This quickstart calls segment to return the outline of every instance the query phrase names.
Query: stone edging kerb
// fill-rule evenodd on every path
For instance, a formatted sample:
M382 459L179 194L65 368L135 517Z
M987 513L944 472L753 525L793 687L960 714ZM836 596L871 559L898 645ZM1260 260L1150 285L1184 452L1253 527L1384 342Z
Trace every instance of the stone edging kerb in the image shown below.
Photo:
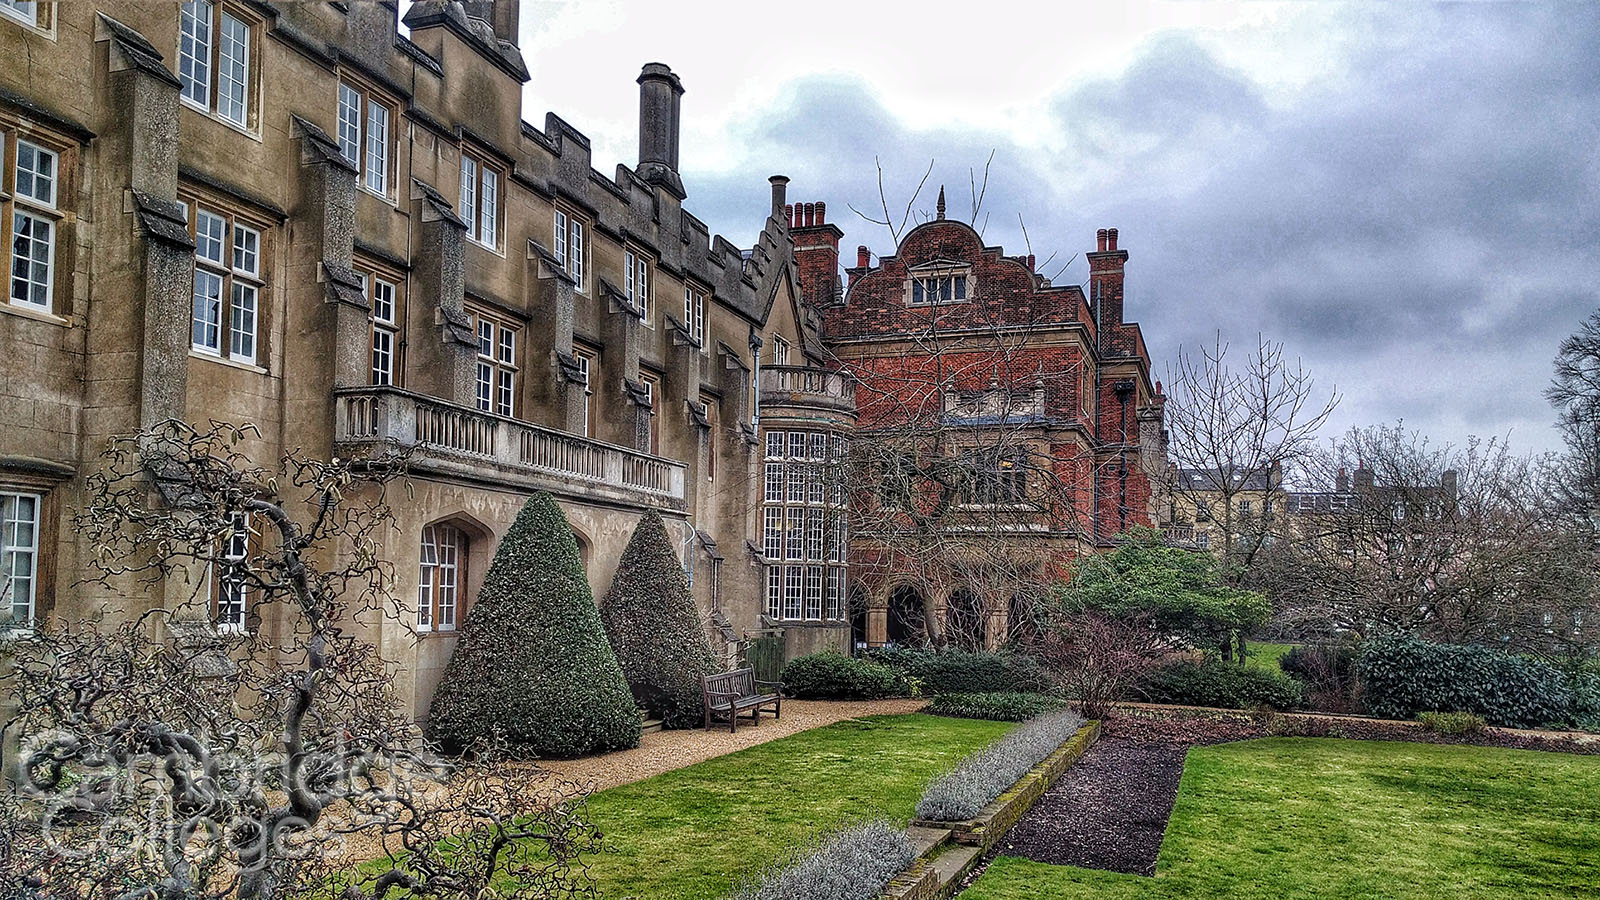
M886 900L939 900L950 897L962 877L1074 763L1078 761L1100 736L1102 722L1095 720L1088 723L1049 756L1023 776L972 819L955 822L913 820L907 831L921 852L918 860L891 881L882 896Z

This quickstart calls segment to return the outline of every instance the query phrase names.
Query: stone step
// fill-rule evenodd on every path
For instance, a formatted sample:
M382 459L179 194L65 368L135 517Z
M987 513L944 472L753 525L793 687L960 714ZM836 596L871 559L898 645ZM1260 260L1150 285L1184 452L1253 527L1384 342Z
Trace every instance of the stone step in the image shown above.
M663 729L663 721L659 719L644 719L642 722L642 733L647 734L659 732Z

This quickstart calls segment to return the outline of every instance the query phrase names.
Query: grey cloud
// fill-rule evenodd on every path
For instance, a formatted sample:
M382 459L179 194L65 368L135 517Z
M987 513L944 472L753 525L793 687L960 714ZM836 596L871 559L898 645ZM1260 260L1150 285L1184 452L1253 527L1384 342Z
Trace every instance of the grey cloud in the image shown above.
M851 245L863 241L886 253L886 237L847 214L845 203L877 205L875 153L904 195L932 156L941 161L930 183L950 185L952 210L965 209L967 168L997 151L986 207L993 212L988 239L1022 252L1016 213L1023 213L1036 255L1086 249L1095 228L1116 224L1130 253L1128 313L1143 325L1159 372L1181 344L1207 343L1217 330L1246 343L1259 331L1286 343L1316 372L1336 376L1349 399L1341 420L1399 419L1448 440L1515 429L1522 447L1555 446L1542 394L1556 344L1600 299L1600 18L1571 15L1571 7L1460 5L1352 7L1330 45L1353 47L1327 75L1290 96L1269 92L1180 32L1147 41L1123 73L1070 84L1049 107L1060 133L1047 154L972 130L907 127L860 82L820 78L795 84L787 102L739 127L751 163L735 171L693 177L691 207L717 224L754 232L751 199L768 173L788 169L797 199L825 199ZM1062 278L1079 281L1087 274L1080 258Z

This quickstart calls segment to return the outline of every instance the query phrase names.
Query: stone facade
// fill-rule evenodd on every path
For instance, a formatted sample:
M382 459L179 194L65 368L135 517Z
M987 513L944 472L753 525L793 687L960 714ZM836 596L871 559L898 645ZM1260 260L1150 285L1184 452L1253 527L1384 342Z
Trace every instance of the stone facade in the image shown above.
M1123 321L1124 250L1118 249L1116 229L1101 230L1090 262L1089 294L1077 285L1053 285L1037 272L1032 256L1008 256L965 223L945 219L941 191L938 217L904 233L895 252L874 264L863 246L841 296L825 278L838 267L838 229L826 223L824 204L800 204L790 216L805 296L824 310L822 331L835 369L854 380L859 421L855 436L860 477L852 508L850 554L854 640L869 645L928 641L992 647L1019 636L1031 606L1080 554L1105 546L1127 528L1159 522L1157 484L1166 464L1161 399L1138 324Z
M658 62L640 72L640 161L606 176L592 168L589 139L553 113L538 127L522 119L517 3L417 2L399 35L394 3L106 2L0 7L0 186L7 253L34 253L36 280L12 275L0 309L0 483L7 514L32 530L5 548L30 574L10 587L21 619L123 618L150 607L205 601L206 581L102 589L76 585L86 555L69 522L106 438L171 419L252 422L259 432L247 452L266 463L293 449L323 456L361 454L388 440L415 447L409 488L387 547L403 598L440 592L437 571L419 571L423 545L452 547L455 621L471 601L496 543L532 488L554 493L577 530L595 593L602 594L639 515L651 507L666 516L713 634L733 659L746 637L783 631L792 649L844 645L842 614L783 622L767 617L759 509L764 449L771 426L838 435L854 423L854 403L823 370L816 315L803 296L781 177L770 184L771 216L751 248L742 251L688 212L678 166L680 81ZM422 639L416 621L369 622L375 639L397 666L396 690L420 714L455 641L434 595ZM793 353L764 373L762 354L777 345Z

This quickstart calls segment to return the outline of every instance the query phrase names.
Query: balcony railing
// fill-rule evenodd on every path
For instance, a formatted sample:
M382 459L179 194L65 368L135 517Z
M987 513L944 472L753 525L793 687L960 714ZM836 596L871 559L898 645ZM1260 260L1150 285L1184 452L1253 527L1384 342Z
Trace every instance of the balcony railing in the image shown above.
M395 388L372 387L336 391L336 440L341 443L372 443L389 441L466 464L486 463L517 476L638 492L656 499L682 502L686 495L686 466L676 462L537 425L495 415Z
M1165 543L1171 546L1183 548L1193 548L1197 546L1196 539L1196 528L1191 525L1184 525L1169 524L1160 527Z
M854 415L855 409L854 382L846 375L821 369L801 366L762 366L760 373L761 402L763 406L804 405L825 407Z

